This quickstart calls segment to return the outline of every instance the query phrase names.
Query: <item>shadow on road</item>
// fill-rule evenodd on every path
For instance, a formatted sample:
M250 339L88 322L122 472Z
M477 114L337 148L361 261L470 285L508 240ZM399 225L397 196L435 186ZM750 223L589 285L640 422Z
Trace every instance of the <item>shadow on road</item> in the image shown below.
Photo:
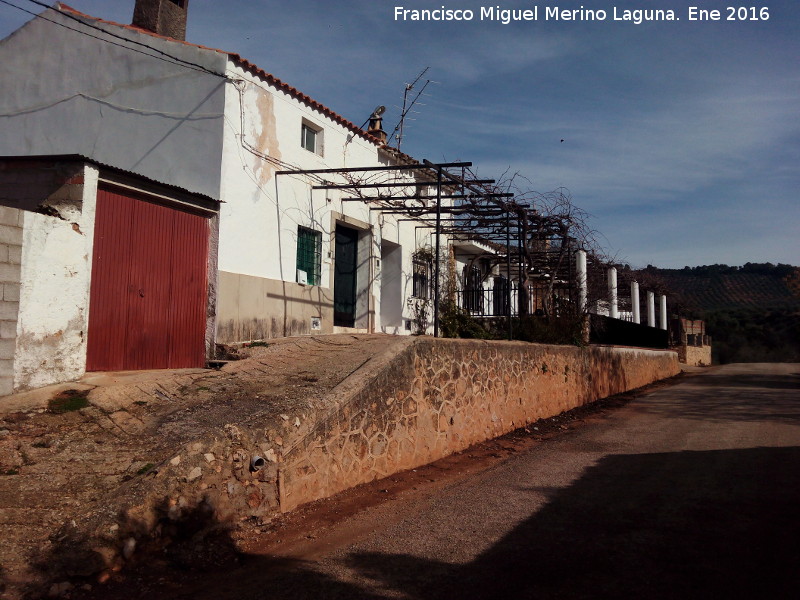
M142 571L127 580L95 590L96 598L136 597L293 600L397 597L415 599L450 598L534 598L538 599L575 598L794 598L800 582L800 447L781 447L611 456L602 459L570 487L555 491L545 506L468 564L452 564L417 556L413 546L405 555L351 551L335 565L252 556L241 557L242 565L224 572L195 572L172 576Z
M800 373L785 374L737 374L733 375L709 374L690 380L665 392L654 393L642 407L645 412L659 415L721 422L740 421L765 421L789 423L800 423Z

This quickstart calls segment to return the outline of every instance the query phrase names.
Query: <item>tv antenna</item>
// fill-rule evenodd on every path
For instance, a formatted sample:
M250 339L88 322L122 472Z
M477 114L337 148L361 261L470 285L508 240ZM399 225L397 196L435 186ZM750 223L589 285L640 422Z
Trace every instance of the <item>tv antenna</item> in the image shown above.
M399 151L402 142L404 129L404 122L406 117L410 112L412 108L416 103L427 87L431 83L431 79L427 79L415 96L409 101L410 94L418 83L428 71L431 68L428 66L420 73L412 83L405 85L404 94L403 105L399 122L393 131L387 142L388 144L396 135L397 143L396 147Z

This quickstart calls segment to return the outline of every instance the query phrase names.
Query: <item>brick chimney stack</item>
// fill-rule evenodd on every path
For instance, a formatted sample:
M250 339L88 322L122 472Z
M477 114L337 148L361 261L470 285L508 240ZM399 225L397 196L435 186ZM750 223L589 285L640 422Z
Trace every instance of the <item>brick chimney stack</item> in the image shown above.
M367 132L377 138L382 142L386 143L387 136L386 132L382 130L382 116L385 111L385 106L378 106L369 118L369 127Z
M164 36L184 41L186 36L186 26L189 0L136 0L133 17L132 25L155 33Z

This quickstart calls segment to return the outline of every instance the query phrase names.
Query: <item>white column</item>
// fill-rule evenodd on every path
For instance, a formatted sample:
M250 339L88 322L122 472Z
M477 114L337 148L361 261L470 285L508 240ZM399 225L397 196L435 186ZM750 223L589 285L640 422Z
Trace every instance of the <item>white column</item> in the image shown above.
M660 327L663 331L668 329L667 311L667 302L666 295L660 295Z
M586 252L582 250L578 250L576 253L576 276L578 288L579 310L580 314L585 314L587 307L587 269Z
M615 267L610 267L607 272L608 291L609 303L609 316L616 319L619 318L618 308L617 287L617 271Z
M639 286L638 282L634 281L631 284L631 300L633 316L633 322L639 325L641 321L640 314L640 305L639 290Z
M655 295L653 291L647 291L648 317L648 326L652 327L656 327L655 306Z

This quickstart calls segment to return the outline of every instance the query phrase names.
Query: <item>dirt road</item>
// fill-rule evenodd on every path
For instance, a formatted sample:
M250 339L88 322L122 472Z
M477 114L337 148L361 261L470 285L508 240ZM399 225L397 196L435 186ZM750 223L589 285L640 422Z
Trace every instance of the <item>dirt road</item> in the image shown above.
M426 468L369 486L297 513L281 525L244 540L249 553L236 559L222 538L216 547L218 556L231 558L224 570L205 569L197 553L171 557L163 563L142 564L116 582L94 587L85 598L257 598L285 600L307 598L538 598L795 598L800 585L800 365L730 365L713 369L640 396L620 406L549 423L547 434L534 428ZM180 573L166 564L183 566Z

